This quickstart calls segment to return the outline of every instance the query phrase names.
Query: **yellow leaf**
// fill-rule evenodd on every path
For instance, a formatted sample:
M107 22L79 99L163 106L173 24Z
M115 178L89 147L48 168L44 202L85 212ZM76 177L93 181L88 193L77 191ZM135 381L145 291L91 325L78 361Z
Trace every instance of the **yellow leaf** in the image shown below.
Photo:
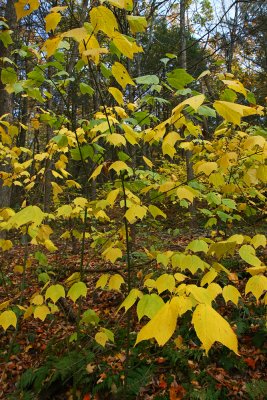
M46 248L51 252L53 252L57 250L58 249L50 239L48 239L43 242L45 243L43 243Z
M211 268L210 271L209 271L202 277L201 282L201 286L205 286L205 284L208 284L209 285L217 276L218 275L216 271L214 270L216 269Z
M134 54L143 51L141 47L137 46L134 42L130 42L124 35L119 32L117 32L113 34L113 42L114 44L121 53L125 56L131 59L133 59Z
M241 297L240 293L237 288L231 285L228 285L224 287L222 293L224 299L227 304L228 301L232 301L235 305L238 305L238 301L239 297Z
M86 43L89 38L88 33L88 31L83 27L79 28L75 28L65 32L61 34L61 37L73 38L75 40L79 43L83 40L85 40ZM85 48L83 45L83 50L85 50ZM98 42L97 43L98 45Z
M101 172L104 165L102 164L98 166L92 174L89 179L96 179L97 177Z
M123 277L121 275L117 274L113 275L112 275L109 281L108 286L109 290L113 290L120 291L120 288L123 283L125 283Z
M181 282L189 278L185 275L180 273L175 273L174 276L177 281L177 282Z
M129 221L130 224L132 224L136 222L138 218L142 220L146 214L147 212L147 207L136 204L133 204L133 205L129 207L125 214L125 218Z
M190 98L185 100L174 108L172 111L172 113L171 122L173 123L178 119L180 118L180 114L184 107L187 105L191 106L195 111L202 105L205 99L205 97L202 93L201 95L194 96Z
M128 295L120 306L118 310L118 311L122 308L124 307L126 312L132 307L135 302L136 302L137 298L142 296L142 292L140 290L136 289L132 289Z
M110 171L112 169L117 172L118 175L122 170L130 170L130 169L126 163L122 161L117 161L113 162L109 168Z
M117 113L120 118L127 118L128 116L128 115L124 109L124 108L118 106L114 106L114 109L116 113Z
M66 10L68 7L69 6L54 6L56 7L52 7L50 10L50 12L57 12Z
M152 169L153 165L152 161L147 158L148 157L143 156L143 159L146 164L150 169L151 167Z
M157 290L159 294L167 290L170 292L172 292L175 287L175 280L173 276L173 275L168 274L164 274L157 278L157 279L155 283L155 287Z
M108 53L107 49L103 48L100 48L99 42L93 34L89 35L88 35L80 42L79 47L79 51L82 56L82 59L86 64L91 58L96 65L99 63L99 55L102 53Z
M211 255L215 254L218 260L227 255L228 254L233 254L236 247L236 242L232 242L222 241L221 242L213 243L211 244L207 254L210 255Z
M145 17L139 16L127 15L127 19L129 23L130 29L133 34L140 32L145 32L145 31L147 27L147 21Z
M261 266L261 262L259 258L255 256L255 250L252 246L248 245L243 245L239 250L239 254L241 258L249 264L253 266L257 267Z
M128 11L132 11L133 9L133 0L107 0L109 3L116 7L121 8L119 9L124 9Z
M40 225L43 220L45 216L45 214L39 207L35 206L28 206L18 212L9 219L6 225L7 230L8 229L16 227L17 228L23 225L27 224L32 223L36 226Z
M46 25L46 32L49 32L50 30L54 31L56 28L62 17L61 16L59 13L54 12L50 14L49 14L45 17Z
M87 288L85 283L83 282L77 282L73 284L69 290L67 296L75 303L78 298L82 296L85 297L86 297L87 293Z
M256 249L261 246L264 247L266 246L266 236L262 234L258 234L256 235L251 239L251 243L255 249Z
M7 310L0 314L0 324L3 328L6 331L8 327L12 325L15 329L17 324L17 319L16 315L13 311L9 310Z
M113 37L115 30L119 30L118 25L116 18L112 12L111 10L104 6L100 6L96 7L92 7L94 8L90 11L90 17L91 23L93 27L93 31L96 33L100 30L106 34L110 37Z
M44 51L48 54L47 55L48 58L52 56L56 51L60 42L61 42L61 37L59 36L56 37L47 39L44 43L42 49Z
M113 87L109 87L108 91L110 92L119 105L122 105L124 103L123 96L122 92L117 88Z
M112 262L110 263L115 263L115 262L117 259L122 257L122 253L121 249L112 247L107 248L102 254L105 258L106 260Z
M99 48L93 48L85 50L82 53L82 59L87 62L88 62L88 59L92 59L93 62L97 65L99 62L100 56L99 58L100 54L107 54L109 49L103 48L97 47Z
M206 304L198 304L193 314L192 322L194 326L196 333L198 337L201 341L207 354L213 344L217 341L221 343L238 354L237 341L237 337L228 323L224 318L213 309L210 305Z
M10 240L0 239L0 246L3 251L5 251L10 250L13 246L12 242Z
M172 300L166 303L161 307L157 313L141 330L138 334L135 345L144 340L155 338L158 344L162 346L170 339L173 334L175 330L179 313L177 305L177 298L173 298Z
M38 305L42 305L44 301L43 296L39 294L35 295L35 296L31 298L31 304Z
M115 62L112 67L112 73L117 82L125 89L125 88L127 85L128 84L135 86L135 84L128 73L126 69L121 63L117 62Z
M110 274L103 274L98 280L96 284L96 288L97 288L101 287L99 288L104 289L108 281Z
M186 289L186 293L193 295L194 299L199 303L204 304L211 304L212 300L213 300L208 290L202 287L199 287L195 285L189 284L191 285L187 285Z
M80 281L81 274L78 272L74 272L73 274L64 281L64 283L68 286L72 285L72 284Z
M96 342L102 346L103 347L105 347L105 345L108 340L108 339L107 335L103 332L98 332L97 334L96 332L95 338Z
M267 267L265 266L261 266L259 267L251 267L246 269L246 272L250 273L252 276L260 274L262 274L267 271Z
M262 112L260 110L250 107L239 104L223 101L215 101L214 103L214 107L216 110L226 121L231 122L235 124L240 125L241 119L241 117L258 114L262 115Z
M65 298L65 291L63 286L59 284L55 284L57 285L52 285L46 290L45 299L51 298L51 299L55 304L61 297Z
M222 293L222 288L216 283L212 282L207 288L207 290L212 300L213 301L218 295Z
M244 240L244 236L239 234L234 234L236 235L233 235L226 240L229 242L236 242L238 244L242 244Z
M19 265L15 265L17 266L14 266L13 270L14 272L22 274L24 270L23 266Z
M69 218L73 210L72 209L71 205L68 205L67 204L60 206L57 210L57 215L58 217L63 216L66 218Z
M109 134L106 139L109 143L114 145L115 147L117 146L121 146L121 145L125 146L126 144L126 140L124 136L120 134L116 133L111 133L113 134Z
M105 347L105 345L108 340L112 342L114 342L114 334L110 330L103 328L101 328L100 332L96 333L95 338L96 342L102 346Z
M156 206L152 205L148 205L150 206L148 208L150 213L152 214L153 218L156 218L157 216L161 216L166 219L167 215Z
M239 93L242 93L245 97L247 96L247 92L242 83L236 80L223 80L221 81L231 89Z
M196 239L192 241L187 245L186 250L190 250L194 252L202 252L207 253L209 248L207 242L201 239Z
M47 315L51 313L50 312L49 308L45 305L39 305L41 306L37 306L34 311L34 318L38 318L43 321L44 321Z
M209 176L213 171L218 169L218 164L215 162L205 162L203 163L197 167L197 174L201 173L202 171L205 175Z
M250 291L258 301L259 297L263 294L263 292L267 290L267 277L263 275L254 275L256 276L252 276L248 281L245 288L245 292L246 296Z
M196 198L197 193L194 189L188 186L182 186L178 188L176 192L177 195L180 200L185 199L189 200L192 203L194 199L195 196Z
M109 192L107 196L107 201L109 204L109 205L113 207L114 204L120 191L119 187L118 189L115 189Z
M14 4L17 16L17 20L29 15L34 11L38 9L40 4L39 5L39 0L20 0Z
M8 301L5 301L1 303L0 304L0 311L8 307L11 302L11 300L6 300Z
M256 136L249 136L245 141L243 144L243 147L246 151L247 149L251 149L255 146L259 146L257 147L263 148L264 147L266 143L266 139L263 137L258 135Z

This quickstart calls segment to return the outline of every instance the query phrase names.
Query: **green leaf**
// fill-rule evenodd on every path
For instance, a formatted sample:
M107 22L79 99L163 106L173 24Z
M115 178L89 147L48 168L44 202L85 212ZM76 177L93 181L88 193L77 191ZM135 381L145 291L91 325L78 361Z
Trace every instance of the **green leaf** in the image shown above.
M237 96L235 92L233 90L226 88L228 89L226 89L220 94L220 98L221 100L229 102L233 102L233 103L237 100Z
M3 84L14 84L17 80L17 74L15 70L11 67L7 67L9 68L3 68L1 72L1 80Z
M217 193L211 192L209 193L208 193L206 197L208 202L211 204L220 205L221 203L221 196Z
M139 301L137 305L137 313L139 321L140 321L143 316L147 316L148 318L152 319L163 305L164 305L164 302L161 297L154 293L150 295L148 294L143 295Z
M198 108L198 114L203 116L208 117L216 118L216 114L215 110L205 105L203 105Z
M142 76L135 78L135 80L137 84L148 85L158 85L159 83L159 78L155 75L144 75L146 76Z
M81 324L90 324L94 326L96 326L99 322L100 320L98 316L94 310L90 309L84 312L81 319Z
M80 146L80 148L71 149L70 151L72 159L78 161L82 160L81 159L85 160L88 158L93 159L94 157L94 150L92 146L88 144Z
M11 43L12 45L13 41L10 34L12 33L12 31L7 29L2 31L0 29L0 39L5 47L6 49Z
M237 338L235 334L231 328L228 322L209 305L207 304L199 304L196 308L193 314L192 320L196 333L198 337L201 341L207 354L213 344L217 341L221 343L238 354L237 342Z
M65 291L63 286L59 284L55 284L57 285L52 285L46 290L45 299L51 298L51 299L55 304L61 297L65 298Z
M62 135L60 134L58 135L53 137L52 140L54 142L58 145L59 149L60 148L64 147L68 145L68 139L66 135Z
M195 79L183 69L176 69L168 73L167 74L167 80L170 85L176 89L182 89L188 84L190 83Z
M85 283L83 282L77 282L73 284L69 290L67 296L71 298L71 300L75 303L78 298L82 296L85 297L86 297L87 293L87 288Z
M208 251L209 246L208 245L205 241L200 239L196 239L196 240L191 241L187 247L186 246L186 250L190 250L194 252L202 252L207 253Z
M17 324L17 319L16 315L13 311L9 310L7 310L0 314L0 324L6 332L9 326L13 326L15 329Z
M92 96L94 92L94 89L90 86L89 85L84 83L80 83L79 86L80 90L82 94L90 94L88 95Z
M236 209L236 202L234 200L230 199L223 199L222 201L222 205L223 204L226 206L231 209Z

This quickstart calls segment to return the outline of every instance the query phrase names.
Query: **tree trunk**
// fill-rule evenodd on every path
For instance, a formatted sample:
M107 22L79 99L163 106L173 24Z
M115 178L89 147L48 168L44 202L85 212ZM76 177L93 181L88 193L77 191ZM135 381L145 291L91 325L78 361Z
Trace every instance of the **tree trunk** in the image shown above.
M5 91L5 85L0 81L0 116L8 113L8 119L10 123L12 120L13 105L12 104L12 95L11 95ZM10 207L11 187L5 186L4 181L0 178L0 209L6 207ZM4 18L8 21L10 29L14 31L16 23L16 18L14 6L12 0L7 0L6 6L4 14ZM10 48L7 48L4 46L2 41L0 41L0 53L2 60L6 57L10 58ZM5 163L0 159L0 173L2 170L5 174L11 171L10 165ZM4 66L0 60L0 74ZM5 236L5 234L0 232L0 238Z

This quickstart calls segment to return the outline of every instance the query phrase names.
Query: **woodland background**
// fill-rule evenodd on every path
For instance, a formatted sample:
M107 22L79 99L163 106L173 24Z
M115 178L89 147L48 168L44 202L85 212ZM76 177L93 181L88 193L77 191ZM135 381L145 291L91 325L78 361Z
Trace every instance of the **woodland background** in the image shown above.
M0 350L1 378L0 399L228 399L263 399L266 392L266 311L267 295L266 258L266 190L267 9L266 1L185 0L139 1L126 0L80 1L5 0L0 3Z

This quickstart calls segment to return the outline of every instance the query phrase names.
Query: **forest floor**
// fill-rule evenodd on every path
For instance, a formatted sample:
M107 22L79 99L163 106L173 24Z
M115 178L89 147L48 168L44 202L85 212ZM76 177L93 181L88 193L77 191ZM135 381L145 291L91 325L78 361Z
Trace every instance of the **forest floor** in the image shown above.
M17 332L12 328L0 332L0 399L64 399L69 400L73 399L73 383L76 379L77 397L84 400L101 399L127 399L121 391L125 380L126 341L127 319L122 311L116 313L124 297L120 292L95 289L95 284L103 272L117 271L123 275L125 268L125 262L117 262L115 266L105 262L87 245L84 258L85 280L89 289L86 300L82 302L82 310L93 309L105 326L115 333L115 343L107 345L104 349L94 344L93 333L89 330L81 331L82 337L80 344L70 343L70 336L76 332L75 318L79 312L79 306L66 299L61 305L59 312L46 318L44 322L31 316L26 319L21 318ZM214 346L206 358L198 340L185 317L178 331L178 340L161 348L150 342L143 342L136 348L132 346L128 363L129 368L127 378L129 399L149 400L166 399L174 400L183 399L264 399L267 392L267 366L266 362L267 344L264 340L264 311L255 311L255 299L249 297L240 309L232 305L226 306L221 302L222 314L228 318L239 337L239 357L221 345ZM147 241L159 243L162 248L180 250L185 248L190 240L201 237L201 231L184 230L178 233L168 231L158 234L149 232L149 239L144 229L136 241L134 254L136 258L132 278L135 283L143 276L161 267L138 258ZM17 245L6 253L2 253L0 260L1 270L0 306L6 301L17 302L20 297L21 275L19 266L23 264L25 246ZM56 277L56 281L63 284L68 277L80 268L79 245L76 249L69 243L56 243L58 250L47 255L49 272ZM37 278L41 269L37 262L33 261L26 270L26 285L20 305L26 308L29 304L29 299L42 288ZM134 345L135 335L131 333L137 331L141 328L134 313L130 313L130 340ZM244 293L242 265L234 264L234 273L240 274L239 284L241 293ZM38 250L35 246L29 246L28 250L30 257ZM61 371L61 375L56 373L57 369ZM41 392L37 396L35 390Z

